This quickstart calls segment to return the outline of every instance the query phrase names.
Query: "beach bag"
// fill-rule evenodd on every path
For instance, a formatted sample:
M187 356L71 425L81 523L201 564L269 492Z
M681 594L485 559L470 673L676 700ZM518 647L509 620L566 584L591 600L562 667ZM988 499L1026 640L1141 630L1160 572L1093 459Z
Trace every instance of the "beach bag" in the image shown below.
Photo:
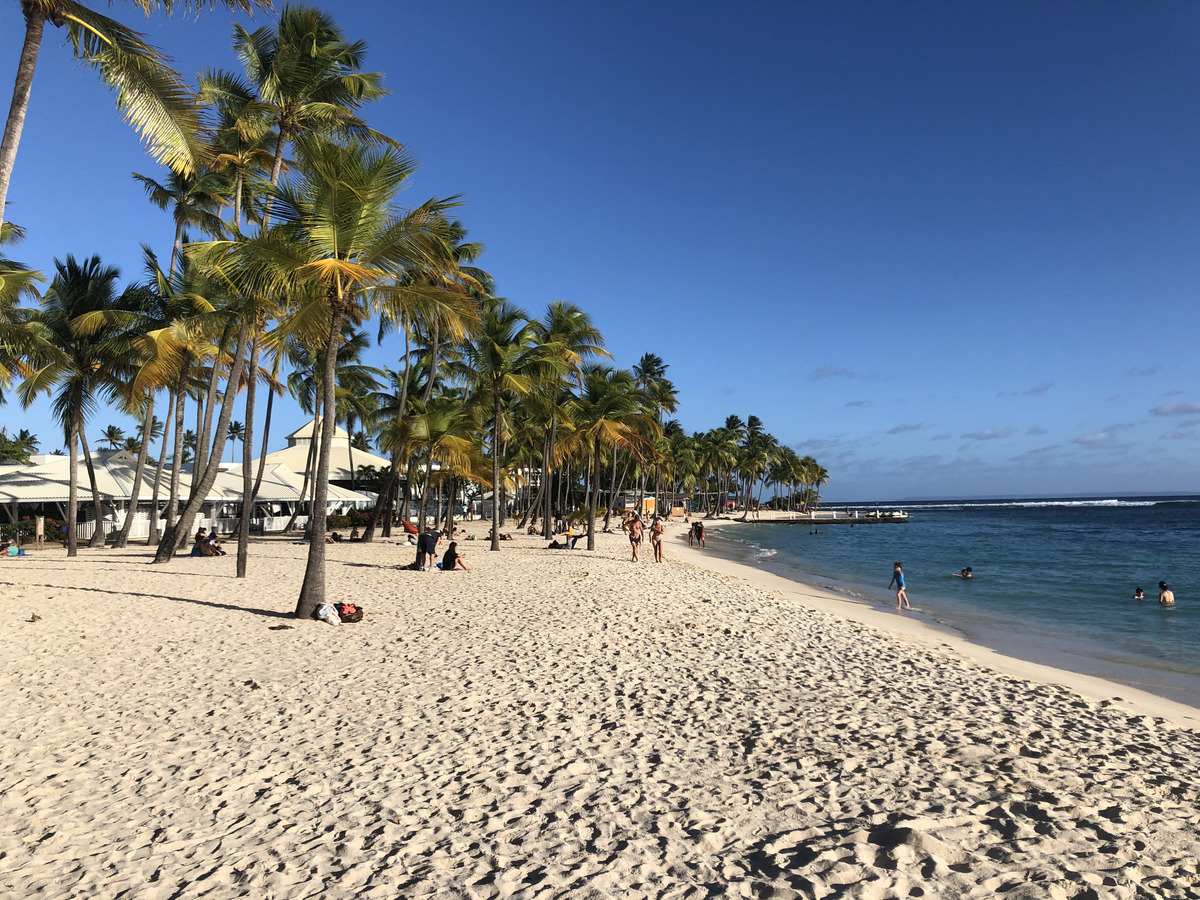
M336 606L336 610L340 620L343 623L355 623L361 621L363 617L363 609L353 604L347 604L343 603Z

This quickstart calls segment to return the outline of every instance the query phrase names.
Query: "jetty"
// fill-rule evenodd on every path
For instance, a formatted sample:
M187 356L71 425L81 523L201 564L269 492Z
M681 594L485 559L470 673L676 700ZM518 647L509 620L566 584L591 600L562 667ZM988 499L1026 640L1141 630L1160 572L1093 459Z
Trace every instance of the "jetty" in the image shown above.
M901 509L874 509L849 508L841 510L823 509L802 512L787 512L770 510L734 515L732 521L743 521L749 523L803 525L834 525L895 524L907 522L910 514Z

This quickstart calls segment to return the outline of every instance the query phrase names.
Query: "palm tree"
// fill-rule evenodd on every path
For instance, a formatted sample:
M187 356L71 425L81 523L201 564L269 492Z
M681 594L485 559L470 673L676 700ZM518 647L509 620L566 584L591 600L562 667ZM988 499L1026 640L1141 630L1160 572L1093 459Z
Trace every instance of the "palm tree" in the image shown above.
M501 516L501 422L504 405L512 396L527 396L533 392L538 378L562 369L562 360L549 345L538 345L536 328L523 311L502 298L489 298L484 304L482 325L470 371L474 373L475 396L478 402L488 405L490 418L490 450L492 459L493 523L491 550L499 551Z
M63 427L69 458L68 557L77 555L75 531L77 519L78 465L77 447L82 444L91 483L96 513L96 529L91 545L100 546L104 540L102 507L91 459L83 434L84 423L95 408L99 397L115 395L116 386L131 370L129 359L112 352L117 336L112 329L97 328L82 336L74 323L86 314L113 308L134 308L128 294L118 295L116 285L119 274L116 268L103 266L98 256L81 263L68 255L65 262L55 261L57 273L44 298L37 322L49 347L44 362L32 370L19 389L22 405L28 408L41 393L53 394L53 411Z
M557 441L557 429L566 413L565 404L570 395L565 388L565 381L569 379L576 388L581 387L582 367L597 357L612 358L604 346L603 337L590 316L574 304L556 300L548 306L541 319L535 323L535 335L538 342L544 346L555 345L560 355L561 367L539 391L546 403L545 410L549 425L543 442L541 483L539 488L543 521L543 536L549 539L552 535L552 509L553 503L549 483L551 475L550 461Z
M142 185L150 202L162 210L170 209L175 226L168 276L174 278L186 230L191 225L212 238L220 237L225 226L217 213L225 202L224 195L228 190L228 180L222 174L213 172L182 172L173 170L168 173L166 185L144 175L133 173L133 178Z
M122 444L125 439L125 434L123 429L116 425L108 425L102 434L101 441L108 444L110 450L116 450L118 446Z
M384 95L381 74L361 72L366 46L361 42L348 42L329 15L314 8L288 4L282 11L274 29L263 27L251 33L235 25L234 48L244 64L246 79L221 71L206 73L201 79L201 96L216 106L226 127L218 131L219 152L216 165L235 168L234 221L239 230L244 176L248 165L269 165L271 189L279 184L286 147L300 136L337 133L383 143L399 150L399 145L369 128L354 112L364 103ZM251 508L262 478L266 453L261 454L257 477L251 482L251 453L249 442L254 434L255 379L247 387L245 421L247 437L243 454L243 500ZM264 302L252 323L249 369L256 372L270 306ZM238 577L245 577L250 519L243 517L238 538ZM267 191L259 220L262 231L270 227L274 192ZM273 395L268 400L264 437L269 430ZM264 153L270 136L274 135L274 153Z
M428 404L418 404L417 410L407 419L408 445L406 451L420 450L425 457L426 463L421 512L423 522L430 486L437 480L448 479L452 481L464 476L480 480L479 475L485 463L477 448L477 426L472 409L457 398L433 397ZM451 516L453 511L453 489L450 498ZM452 517L449 528L452 532L453 522ZM435 475L434 464L439 467Z
M388 144L399 150L399 144L367 127L354 111L365 102L384 96L381 74L360 71L366 50L365 42L348 42L331 17L320 9L292 4L285 6L274 29L265 27L249 32L235 23L234 49L242 60L253 94L247 96L245 83L226 73L213 73L206 77L206 96L215 100L220 94L235 102L257 94L257 108L266 111L274 121L276 141L270 172L270 185L278 185L286 146L305 134L341 134ZM269 227L272 198L268 193L263 228Z
M431 264L447 253L440 222L447 204L432 201L403 215L396 215L391 202L415 169L408 157L390 147L376 149L352 141L333 141L311 135L296 142L296 175L273 192L279 225L242 241L211 243L205 250L204 265L250 295L277 294L295 299L288 311L294 332L307 335L309 344L322 337L326 345L322 380L324 417L336 422L336 361L344 321L360 321L367 308L407 266ZM325 598L325 521L333 427L322 431L313 500L308 562L296 609L297 617L307 617Z
M23 298L36 299L38 295L35 284L42 279L41 273L30 269L21 263L8 259L0 252L0 402L3 402L3 391L11 382L14 375L27 375L29 370L24 361L38 345L39 340L31 323L29 311L17 306ZM12 223L0 223L0 246L19 242L24 236L23 230Z
M238 421L234 421L229 424L227 431L227 436L231 446L231 461L236 458L236 443L239 441L244 441L245 435L244 424Z
M67 29L67 37L76 59L99 71L102 80L117 92L117 105L126 120L136 127L155 159L183 173L192 172L201 153L197 137L201 132L197 104L178 74L168 66L165 55L142 40L144 36L74 0L20 0L26 26L12 100L0 149L0 224L3 220L5 203L29 101L45 23ZM251 2L263 9L271 8L268 0L141 0L129 0L147 14L162 7L169 12L176 8L189 9L209 5L251 11Z
M600 462L603 448L625 447L639 455L649 450L660 432L654 417L646 412L637 389L636 377L631 372L600 365L590 365L583 370L580 397L573 403L572 418L576 429L563 440L563 451L583 450L590 464L588 468L590 482L587 550L594 550Z

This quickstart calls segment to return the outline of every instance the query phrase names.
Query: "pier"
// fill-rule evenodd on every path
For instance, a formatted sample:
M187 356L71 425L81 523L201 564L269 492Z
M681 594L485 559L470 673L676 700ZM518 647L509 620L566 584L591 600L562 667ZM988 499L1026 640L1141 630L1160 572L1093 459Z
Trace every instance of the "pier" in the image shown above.
M867 510L861 509L839 510L824 509L805 512L783 512L771 510L764 510L759 513L740 514L730 517L732 521L752 523L819 525L852 525L898 523L908 522L909 514L901 509L881 509Z

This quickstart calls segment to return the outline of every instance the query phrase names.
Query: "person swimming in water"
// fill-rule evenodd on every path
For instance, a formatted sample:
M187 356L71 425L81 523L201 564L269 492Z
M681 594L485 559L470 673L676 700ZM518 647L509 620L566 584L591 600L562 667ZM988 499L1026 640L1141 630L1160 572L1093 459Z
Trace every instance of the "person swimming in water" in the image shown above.
M956 577L960 577L965 579L969 579L973 577L972 568L968 566L960 571L959 573L952 573Z
M1173 593L1166 582L1160 580L1159 585L1160 590L1159 601L1162 606L1174 606L1175 602L1175 598Z
M1141 587L1137 587L1133 596L1133 599L1137 600L1141 600L1145 599L1144 592Z

